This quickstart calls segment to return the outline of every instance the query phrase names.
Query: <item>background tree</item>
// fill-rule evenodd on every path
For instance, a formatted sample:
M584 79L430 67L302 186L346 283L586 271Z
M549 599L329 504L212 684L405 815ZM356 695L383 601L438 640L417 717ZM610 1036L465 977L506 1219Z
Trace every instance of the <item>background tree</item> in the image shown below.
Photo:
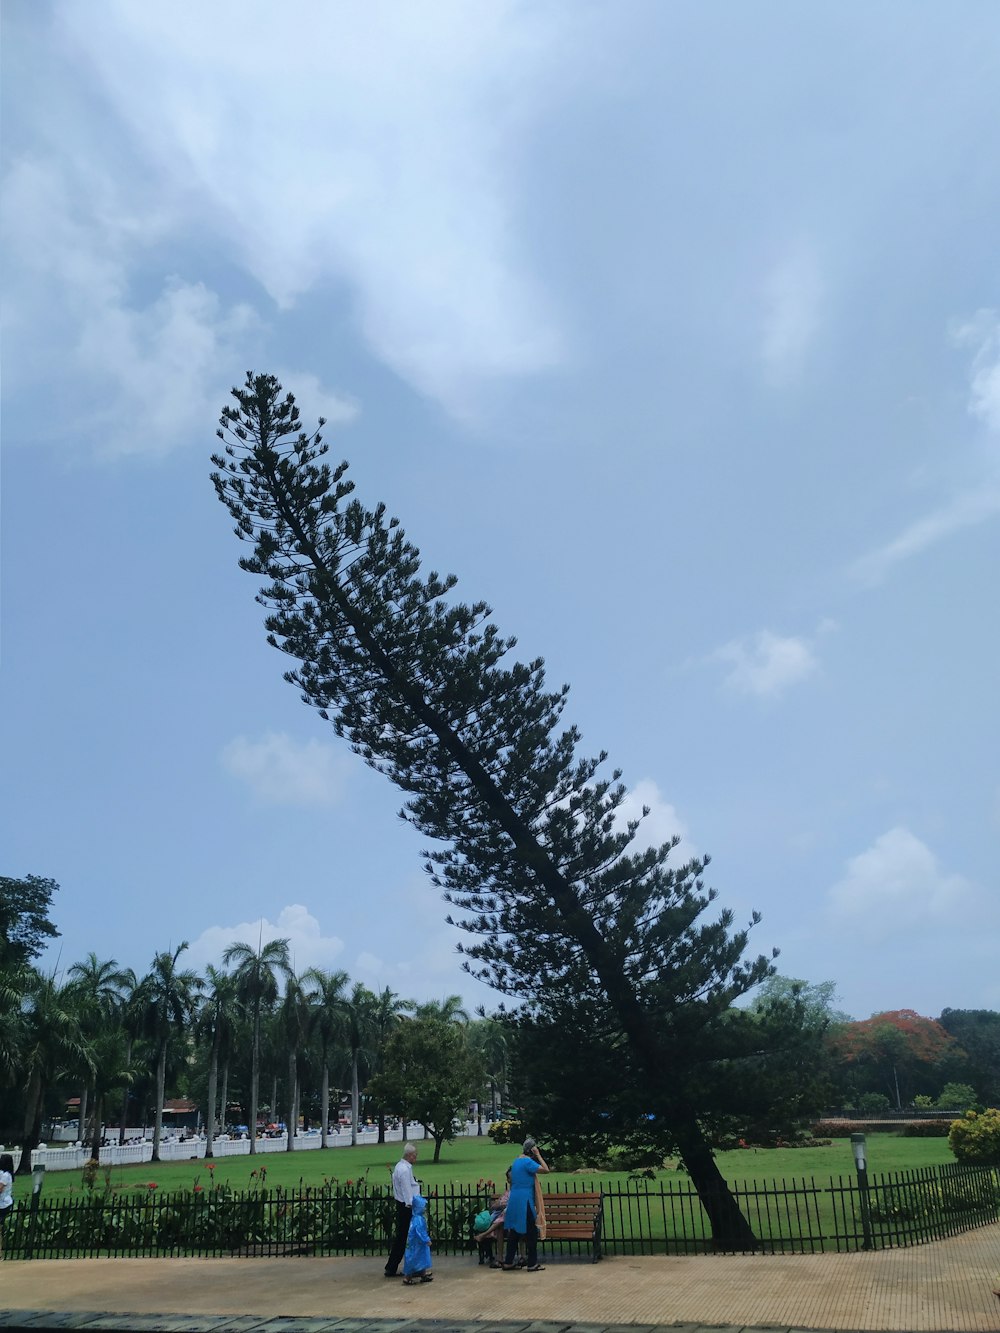
M417 1017L399 1025L388 1038L384 1071L371 1079L371 1093L382 1104L399 1112L405 1119L419 1120L435 1142L433 1161L438 1162L442 1144L456 1137L458 1121L464 1122L469 1096L481 1077L481 1068L467 1041L463 1026L434 1017Z
M288 1153L294 1150L294 1138L298 1122L299 1086L299 1059L309 1040L313 1013L308 985L305 978L301 978L290 972L286 978L285 992L281 1008L279 1023L287 1056L287 1111L286 1132Z
M360 1112L360 1071L362 1059L370 1056L370 1044L373 1036L372 1019L375 997L371 991L361 983L355 983L343 1005L344 1021L344 1042L350 1054L352 1123L351 1138L352 1147L356 1145Z
M101 960L91 951L82 962L75 963L68 969L67 976L77 997L81 1032L86 1041L99 1040L101 1050L109 1054L116 1040L123 1045L121 1034L121 1013L126 997L136 985L135 973L130 969L120 968L116 960ZM104 1070L89 1060L90 1081L84 1085L80 1101L78 1131L80 1140L86 1142L88 1122L88 1099L90 1099L94 1118L94 1140L99 1146L101 1109L93 1104L97 1080L102 1080L105 1094L111 1089L104 1078ZM129 1063L123 1051L113 1057L115 1064L124 1067Z
M209 1059L206 1105L206 1158L214 1158L214 1140L217 1128L218 1080L220 1060L227 1058L233 1042L235 1013L237 1001L236 986L233 977L212 965L207 965L205 979L207 990L198 1013L194 1032L207 1044ZM222 1119L224 1125L225 1109L223 1104Z
M55 880L30 874L22 878L0 876L0 970L16 969L35 960L49 941L59 936L59 932L49 918L52 896L60 887Z
M766 957L745 961L748 930L732 932L732 913L701 921L715 894L701 883L706 860L667 867L674 844L630 852L640 821L622 822L620 774L596 778L605 757L580 758L576 728L559 729L568 689L546 690L543 661L505 663L514 642L490 623L487 604L446 604L455 578L419 577L419 554L381 504L369 510L351 496L345 463L330 471L319 433L305 434L293 399L272 376L249 374L220 419L224 453L213 457L216 492L235 520L237 535L254 546L240 566L268 581L260 592L270 642L297 661L286 677L368 764L389 776L407 795L403 816L441 846L427 859L432 880L458 912L458 923L478 940L464 947L470 971L498 989L559 1017L573 998L611 1014L649 1104L670 1127L720 1244L752 1247L755 1238L719 1171L701 1126L700 1085L694 1070L721 1014L773 971Z
M251 1056L249 1129L251 1154L256 1154L256 1143L261 1047L261 1015L263 1007L272 1005L279 995L276 974L286 975L291 971L288 949L289 939L283 938L259 944L255 951L248 943L237 942L227 948L223 955L223 966L234 968L234 978L237 996L246 1006L251 1017Z
M945 1008L940 1017L940 1024L953 1038L965 1056L964 1066L959 1073L975 1087L977 1095L984 1105L996 1107L1000 1105L1000 1013L990 1010L972 1010Z
M46 1092L51 1084L68 1069L80 1066L91 1059L79 1024L79 994L71 984L59 983L54 975L44 975L32 968L27 975L27 987L22 998L22 1020L18 1058L24 1089L24 1113L18 1174L30 1174L32 1152L38 1146Z
M152 1160L159 1161L168 1049L173 1036L182 1036L195 1008L200 979L193 970L183 970L178 967L179 956L189 947L186 941L172 951L167 950L155 954L151 968L140 984L146 1033L154 1043L156 1054L156 1084Z
M405 1016L416 1008L414 1002L400 998L390 987L385 987L382 991L374 994L369 1012L370 1052L370 1067L372 1074L377 1074L386 1068L387 1048L389 1039ZM386 1124L386 1108L380 1103L377 1110L378 1140L380 1144L385 1142Z
M328 1145L330 1067L333 1053L343 1037L345 1024L344 989L348 981L348 974L343 971L328 972L318 968L311 968L304 975L304 981L310 989L311 999L316 1011L313 1027L314 1038L319 1049L321 1076L320 1101L321 1147L325 1149Z
M887 1094L897 1109L916 1092L924 1091L936 1083L935 1066L953 1045L953 1039L939 1023L908 1009L875 1013L871 1018L842 1025L832 1037L832 1047L849 1069L873 1076L881 1090Z

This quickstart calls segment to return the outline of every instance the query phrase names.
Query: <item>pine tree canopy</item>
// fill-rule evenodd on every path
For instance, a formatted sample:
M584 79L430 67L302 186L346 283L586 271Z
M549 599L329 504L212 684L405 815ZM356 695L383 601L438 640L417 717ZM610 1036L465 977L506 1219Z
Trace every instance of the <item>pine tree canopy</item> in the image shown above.
M213 456L215 489L236 522L236 535L253 548L240 567L266 581L257 598L266 609L267 640L296 662L285 676L369 765L388 776L407 796L401 815L433 842L425 864L470 940L461 948L470 973L554 1018L582 1003L608 1005L645 1078L650 1102L692 1127L687 1156L697 1155L696 1107L688 1105L676 1071L703 1029L773 970L765 956L745 960L749 928L732 931L732 912L701 920L715 894L701 880L708 858L670 865L676 840L655 848L635 846L640 820L623 821L620 772L599 776L607 755L580 756L578 729L562 722L569 687L548 688L542 660L514 661L515 639L499 632L485 603L448 601L456 578L421 573L419 552L381 504L369 509L354 497L346 463L330 468L320 430L305 432L295 402L272 375L249 373L219 420L224 452Z

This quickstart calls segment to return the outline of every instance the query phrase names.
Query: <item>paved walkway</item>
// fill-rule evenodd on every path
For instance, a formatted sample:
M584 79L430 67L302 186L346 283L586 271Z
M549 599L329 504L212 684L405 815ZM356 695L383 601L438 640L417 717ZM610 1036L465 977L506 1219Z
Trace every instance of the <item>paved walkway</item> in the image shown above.
M1000 1333L1000 1301L992 1292L1000 1283L1000 1223L940 1242L867 1254L778 1256L612 1257L595 1266L579 1259L552 1259L542 1274L506 1273L478 1266L473 1258L439 1258L434 1283L410 1288L382 1276L382 1260L370 1258L193 1259L118 1259L5 1261L0 1274L0 1327L118 1327L148 1330L280 1330L291 1333L333 1328L338 1333L451 1333L595 1333L624 1325L657 1328L770 1330L888 1330L899 1333Z

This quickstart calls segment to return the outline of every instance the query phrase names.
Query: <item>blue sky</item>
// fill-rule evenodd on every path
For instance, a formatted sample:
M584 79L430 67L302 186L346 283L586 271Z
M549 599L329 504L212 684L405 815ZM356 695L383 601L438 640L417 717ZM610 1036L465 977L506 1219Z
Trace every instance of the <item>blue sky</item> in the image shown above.
M231 939L289 935L297 966L326 965L412 996L492 997L460 972L444 907L421 875L419 838L396 818L401 796L359 763L283 681L227 519L207 480L218 410L249 367L278 373L308 418L326 415L332 456L349 458L361 498L386 501L433 568L457 572L463 597L490 599L498 624L572 687L567 716L623 770L634 804L652 807L643 835L714 857L709 880L740 923L760 909L754 949L780 948L783 974L837 982L842 1007L859 1018L886 1008L1000 1007L1000 784L996 591L1000 535L1000 171L992 143L1000 116L1000 12L994 4L588 3L305 3L4 2L4 336L1 872L55 877L62 966L91 950L144 970L156 950L188 939L192 963L214 962Z

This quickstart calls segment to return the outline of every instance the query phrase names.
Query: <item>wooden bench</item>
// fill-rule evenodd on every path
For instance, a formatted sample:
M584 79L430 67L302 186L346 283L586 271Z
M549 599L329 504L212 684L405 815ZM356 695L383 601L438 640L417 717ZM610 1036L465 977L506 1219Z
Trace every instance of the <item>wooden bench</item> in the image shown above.
M601 1257L601 1234L603 1210L603 1196L601 1192L585 1193L546 1193L544 1195L545 1223L545 1239L543 1245L551 1241L588 1241L592 1247L592 1262L597 1262Z

